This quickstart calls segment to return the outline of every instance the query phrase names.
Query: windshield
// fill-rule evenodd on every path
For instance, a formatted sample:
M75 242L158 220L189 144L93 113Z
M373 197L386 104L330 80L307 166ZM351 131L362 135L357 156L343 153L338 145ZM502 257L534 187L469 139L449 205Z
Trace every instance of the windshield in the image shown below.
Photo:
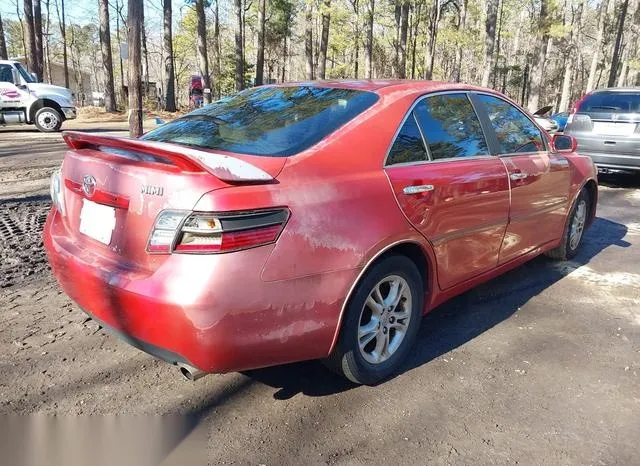
M23 66L21 63L15 63L15 65L20 74L25 82L30 83L35 83L36 81L28 72Z
M580 105L579 112L583 113L592 112L606 112L629 113L635 113L640 112L640 93L618 92L601 92L589 95L584 99Z
M377 101L378 95L368 92L348 89L326 88L311 86L291 87L261 87L248 90L209 105L147 133L142 139L146 140L176 143L199 147L254 155L273 156L289 156L309 148L371 106Z

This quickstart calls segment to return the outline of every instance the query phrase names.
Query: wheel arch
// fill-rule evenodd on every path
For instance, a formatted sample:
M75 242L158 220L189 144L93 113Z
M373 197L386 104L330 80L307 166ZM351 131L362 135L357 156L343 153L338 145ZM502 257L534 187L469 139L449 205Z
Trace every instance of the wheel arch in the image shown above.
M423 280L425 296L437 286L435 279L436 278L434 266L435 261L434 257L425 244L418 240L412 239L404 239L389 244L381 248L369 258L352 284L342 305L333 340L328 353L330 355L338 341L344 318L344 316L351 299L357 287L369 270L378 262L388 256L398 254L409 258L416 266ZM425 299L425 308L429 300Z
M60 105L54 100L46 98L40 98L32 103L29 109L28 116L30 124L31 123L35 122L35 115L41 108L48 107L55 109L60 115L60 117L64 120L65 116Z
M588 179L581 188L576 196L576 200L579 193L583 190L585 190L589 196L589 202L590 200L589 209L589 216L587 226L590 226L593 222L595 218L597 202L598 198L598 185L594 179Z

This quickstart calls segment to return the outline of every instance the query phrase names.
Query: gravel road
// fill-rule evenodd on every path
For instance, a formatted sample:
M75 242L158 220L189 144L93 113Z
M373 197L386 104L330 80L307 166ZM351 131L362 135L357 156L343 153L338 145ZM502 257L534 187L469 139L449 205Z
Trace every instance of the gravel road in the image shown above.
M206 431L208 461L213 464L508 464L640 464L640 184L640 178L608 177L602 180L598 218L585 237L585 245L573 262L557 263L541 257L441 306L423 320L417 345L404 373L377 387L356 387L329 373L316 361L247 372L208 376L194 383L182 380L174 368L132 348L102 330L61 293L46 265L39 234L49 205L47 193L48 174L59 164L65 149L59 135L0 130L0 414L183 414Z

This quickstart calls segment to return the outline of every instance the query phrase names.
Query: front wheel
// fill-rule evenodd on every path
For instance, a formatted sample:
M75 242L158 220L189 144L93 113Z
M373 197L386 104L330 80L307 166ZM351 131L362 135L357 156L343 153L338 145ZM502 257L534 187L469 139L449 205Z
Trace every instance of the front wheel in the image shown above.
M590 201L588 193L582 190L579 195L571 211L567 224L560 246L547 252L546 255L551 258L559 260L568 260L573 258L577 254L579 247L582 242L585 227L588 220L590 209Z
M374 384L388 378L398 370L406 357L414 341L420 325L424 296L424 287L421 276L414 262L405 256L393 255L382 259L368 271L354 292L346 309L338 343L327 362L328 366L351 381L360 384Z
M38 129L42 132L56 132L60 130L63 120L61 115L56 109L49 107L43 107L36 112L35 117L35 124Z

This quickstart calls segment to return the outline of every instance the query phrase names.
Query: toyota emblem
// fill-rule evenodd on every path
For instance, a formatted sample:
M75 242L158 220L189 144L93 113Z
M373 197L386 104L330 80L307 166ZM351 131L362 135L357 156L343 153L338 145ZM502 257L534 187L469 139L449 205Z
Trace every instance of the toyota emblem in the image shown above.
M96 182L95 178L91 175L85 175L83 178L83 184L82 188L84 192L88 197L92 197L94 194L96 186Z

